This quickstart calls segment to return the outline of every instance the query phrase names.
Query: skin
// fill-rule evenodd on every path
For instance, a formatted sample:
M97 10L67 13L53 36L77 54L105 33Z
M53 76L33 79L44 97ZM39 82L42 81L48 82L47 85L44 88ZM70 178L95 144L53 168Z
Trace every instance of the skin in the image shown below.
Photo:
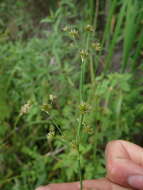
M143 176L143 149L140 147L132 143L126 141L120 140L115 140L117 141L112 141L107 144L105 152L106 166L107 174L105 178L94 180L85 180L84 183L84 190L136 190L143 190L143 178L140 179L142 180L137 180L132 183L129 184L129 177L132 176L138 175ZM74 183L50 184L50 185L44 187L40 187L35 190L80 190L79 183L80 182L76 182Z

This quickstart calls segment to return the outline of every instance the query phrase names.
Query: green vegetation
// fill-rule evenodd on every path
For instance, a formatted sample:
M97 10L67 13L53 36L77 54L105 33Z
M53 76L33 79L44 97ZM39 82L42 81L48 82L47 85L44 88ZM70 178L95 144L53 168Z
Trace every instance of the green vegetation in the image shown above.
M142 145L143 98L142 97L143 89L142 85L143 81L142 76L143 62L142 64L143 50L143 3L139 0L89 0L85 2L72 0L49 1L43 0L32 1L28 4L23 1L2 0L0 4L0 108L0 189L7 190L34 190L37 186L55 182L63 182L81 180L82 185L82 179L91 179L101 177L105 175L104 162L104 149L107 142L116 139L121 139L130 140L138 144Z

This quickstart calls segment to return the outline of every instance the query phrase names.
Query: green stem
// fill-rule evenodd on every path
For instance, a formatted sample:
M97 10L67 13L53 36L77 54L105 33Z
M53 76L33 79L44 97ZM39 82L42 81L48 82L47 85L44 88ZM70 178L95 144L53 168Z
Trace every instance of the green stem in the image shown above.
M79 150L78 161L79 172L80 184L80 190L84 189L83 188L82 174L81 167L81 163L80 152Z
M86 63L83 59L81 67L80 81L80 103L83 102L84 97L83 94L84 96L84 91L83 87L84 81L85 71Z
M97 22L99 14L99 0L96 0L96 6L95 15L94 24L96 30L97 27Z
M82 178L81 163L81 154L80 150L81 138L82 127L84 116L84 115L83 113L80 117L80 120L77 132L77 136L76 140L78 153L78 166L79 170L80 186L80 190L83 190L83 182ZM80 103L83 102L84 99L83 94L84 96L84 91L83 87L84 83L85 69L86 64L85 60L82 60L81 70L80 81Z
M81 163L81 154L80 150L81 138L81 134L82 126L84 118L84 114L82 114L80 118L80 120L78 128L76 141L77 145L78 157L78 164L79 172L80 186L80 190L83 190L83 182L82 178Z
M82 114L80 118L80 120L77 133L77 140L79 144L81 139L79 138L81 137L80 134L81 134L82 126L84 118L84 114Z

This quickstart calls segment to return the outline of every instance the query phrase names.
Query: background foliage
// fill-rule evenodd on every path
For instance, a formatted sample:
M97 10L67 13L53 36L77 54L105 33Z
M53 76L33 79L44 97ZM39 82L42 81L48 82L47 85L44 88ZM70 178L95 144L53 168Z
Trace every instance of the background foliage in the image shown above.
M82 139L83 144L81 148L82 156L82 169L85 180L103 176L105 174L104 163L104 150L107 142L114 139L120 139L131 140L135 143L142 145L142 138L143 102L142 95L143 91L142 84L142 72L143 66L142 62L143 50L143 7L141 1L129 0L98 1L88 0L87 2L68 0L50 1L30 0L26 2L22 1L4 0L0 2L0 119L0 188L7 190L32 190L41 184L45 184L53 182L72 181L78 180L77 171L77 155L75 147L75 136L79 115L79 84L81 59L80 58L80 50L84 49L88 51L88 55L86 59L86 80L84 85L85 97L87 102L92 108L85 118ZM27 113L21 115L21 107L28 103L30 107ZM78 35L74 42L71 34L71 30L78 30ZM92 25L93 31L87 30L88 25ZM97 47L98 42L100 45L99 51ZM70 28L65 32L66 27Z

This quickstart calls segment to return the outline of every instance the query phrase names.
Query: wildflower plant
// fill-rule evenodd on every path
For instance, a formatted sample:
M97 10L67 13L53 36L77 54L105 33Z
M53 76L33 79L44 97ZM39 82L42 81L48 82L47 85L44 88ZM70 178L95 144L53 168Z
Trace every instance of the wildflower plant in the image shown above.
M85 101L85 95L84 86L85 80L86 64L89 56L88 49L88 47L84 47L87 48L87 49L83 49L79 51L79 55L81 59L80 74L79 91L80 98L79 103L79 113L80 117L78 121L79 123L77 128L76 139L76 146L78 154L78 170L80 182L80 190L83 190L83 180L81 164L81 154L80 147L82 144L82 140L81 140L84 124L84 120L85 114L86 114L90 111L90 107ZM77 37L80 37L80 35L77 30L73 29L69 32L69 33L73 38L75 45L78 49L78 42ZM89 32L94 32L94 30L93 26L89 25L88 24L85 28L86 31Z

